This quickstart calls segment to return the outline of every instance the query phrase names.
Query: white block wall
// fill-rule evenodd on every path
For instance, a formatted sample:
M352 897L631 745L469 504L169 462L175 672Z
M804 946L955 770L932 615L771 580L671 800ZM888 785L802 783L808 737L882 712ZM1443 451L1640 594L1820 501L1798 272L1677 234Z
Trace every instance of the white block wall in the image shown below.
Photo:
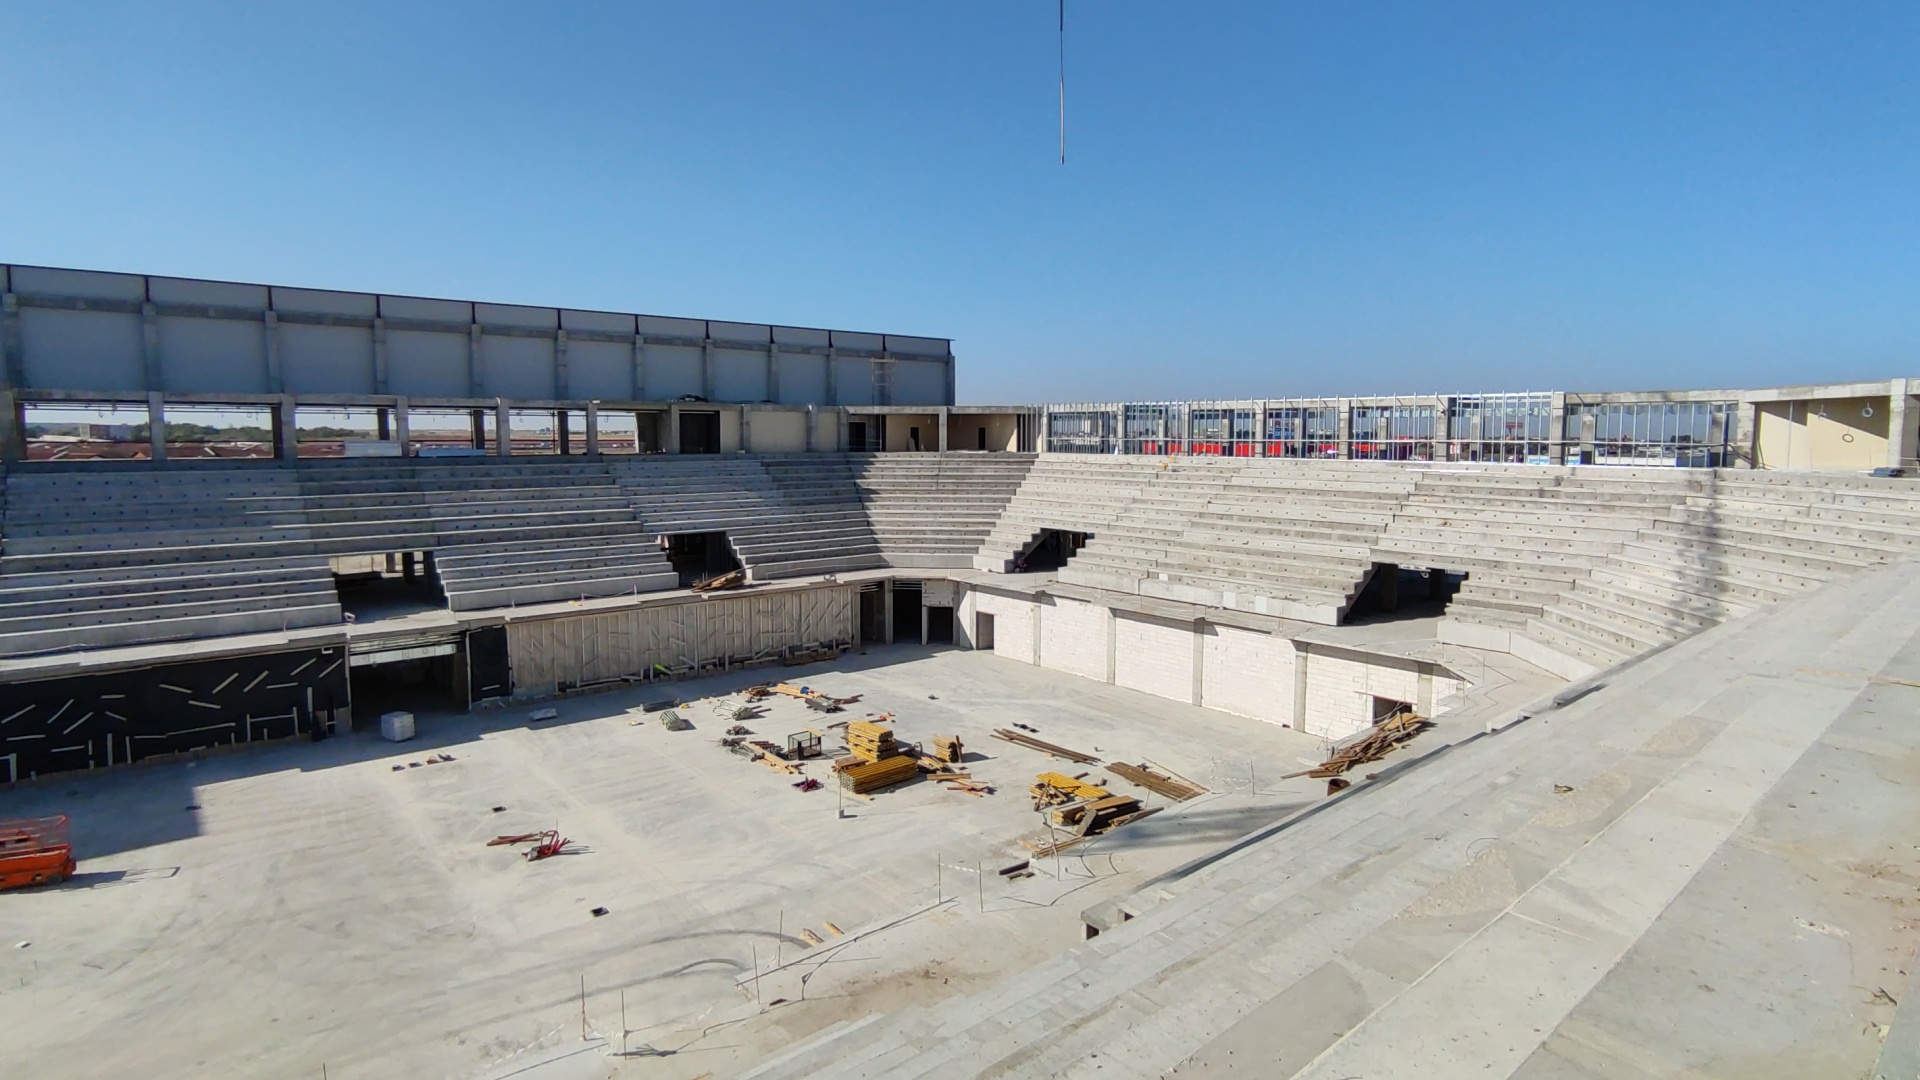
M1314 651L1307 662L1306 710L1302 730L1328 738L1343 739L1371 725L1374 695L1418 704L1420 700L1418 668L1411 660L1403 665L1379 656L1368 660Z
M1050 598L1040 611L1041 635L1041 663L1043 667L1101 681L1107 680L1108 639L1110 616L1107 608L1085 602L1060 598Z
M1178 701L1193 702L1193 632L1188 625L1164 623L1122 615L1114 620L1115 684Z
M1280 724L1293 724L1295 699L1295 648L1290 640L1250 630L1224 626L1208 626L1203 648L1204 681L1202 706Z
M996 655L1030 664L1034 662L1034 621L1035 605L1029 600L1001 596L989 593L969 591L967 603L962 606L967 632L971 636L975 625L972 614L979 612L994 615L994 641L993 650Z

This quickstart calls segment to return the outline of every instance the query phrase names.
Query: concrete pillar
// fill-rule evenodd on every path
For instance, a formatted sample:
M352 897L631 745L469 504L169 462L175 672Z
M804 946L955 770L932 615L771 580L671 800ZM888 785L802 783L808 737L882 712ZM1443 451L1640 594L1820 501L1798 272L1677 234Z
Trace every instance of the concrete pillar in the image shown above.
M950 449L948 440L950 408L942 406L938 413L938 426L937 443L935 449L944 453Z
M486 378L482 332L481 328L477 322L469 326L468 360L469 396L482 397L486 392Z
M266 387L271 392L278 393L284 390L283 360L279 341L277 313L269 309L263 313L263 338L265 347Z
M473 449L484 449L485 442L484 429L484 410L476 409L470 411L471 431L471 444Z
M1446 570L1439 568L1429 568L1426 575L1426 588L1429 599L1439 599L1445 591L1446 585Z
M945 404L952 405L957 403L956 380L956 359L950 351L945 360Z
M568 355L568 337L565 329L558 329L555 336L554 365L554 393L557 398L564 400L572 397L570 385L570 373Z
M142 303L142 349L145 386L150 391L163 391L165 387L157 311L154 303Z
M1204 668L1206 629L1207 623L1204 618L1197 618L1193 623L1191 637L1191 678L1190 703L1195 706L1201 706L1204 700L1205 675Z
M402 569L404 580L411 582L417 579L419 569L417 553L412 551L407 551L402 554Z
M600 458L599 433L599 402L590 400L585 406L585 445L586 455L591 459Z
M739 448L741 453L752 453L751 419L752 407L743 404L739 411Z
M376 412L376 439L384 441L392 438L392 427L391 414L386 407L377 407Z
M681 428L680 409L678 405L670 405L668 412L668 421L666 439L665 452L669 454L679 454L681 450L680 433Z
M831 405L838 405L837 372L837 350L829 344L826 356L826 363L824 404Z
M25 459L24 425L21 405L11 390L0 389L0 461L11 463Z
M502 457L511 456L511 419L510 410L504 398L496 400L495 411L496 443L495 455Z
M1888 467L1901 467L1912 463L1920 453L1920 447L1916 447L1917 432L1912 422L1916 411L1910 408L1908 379L1897 378L1890 381L1888 432Z
M1597 457L1595 448L1597 428L1597 415L1590 411L1582 412L1578 438L1577 455L1580 462L1594 462Z
M1339 457L1344 460L1352 460L1352 399L1342 398L1337 400L1337 436L1339 448Z
M1566 447L1567 441L1565 432L1566 396L1564 392L1555 391L1549 393L1548 444L1549 461L1556 466L1566 464Z
M388 393L389 383L389 369L386 330L383 318L377 317L373 320L372 335L372 342L374 369L374 392L378 394Z
M701 396L709 402L713 400L714 341L709 334L703 341L701 376Z
M890 578L883 582L882 591L883 614L882 615L883 643L890 645L895 642L895 632L893 610L893 582Z
M769 342L765 383L766 387L765 397L768 401L777 403L781 400L780 387L780 350L778 342Z
M25 384L18 296L10 291L0 293L0 387L16 389Z
M275 441L275 457L281 460L295 460L298 456L296 413L296 404L293 395L283 395L273 409L273 426Z
M644 336L636 332L632 345L631 378L631 399L635 401L647 401L647 375L646 348Z
M410 438L408 411L408 399L404 397L397 397L392 408L393 424L393 437L398 444L401 456L408 456L410 452L409 444Z
M569 410L561 408L554 411L556 446L557 453L563 456L570 454L571 431Z
M929 619L928 610L923 600L920 610L920 642L923 647L929 644Z
M804 447L807 452L811 453L816 451L816 428L819 414L815 405L809 403L806 407L805 418Z
M150 458L156 462L166 460L165 425L165 415L163 395L155 390L147 395L150 435Z

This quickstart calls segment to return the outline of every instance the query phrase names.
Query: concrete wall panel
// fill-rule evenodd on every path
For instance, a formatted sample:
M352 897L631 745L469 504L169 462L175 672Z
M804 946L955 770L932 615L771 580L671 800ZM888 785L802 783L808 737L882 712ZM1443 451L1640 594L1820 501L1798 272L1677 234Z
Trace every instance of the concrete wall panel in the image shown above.
M787 404L826 404L826 358L820 355L782 353L779 362L779 402Z
M767 355L765 351L749 351L715 348L713 364L713 399L717 401L744 402L753 403L768 400L766 372L767 368Z
M632 347L629 343L570 339L568 345L568 386L562 389L564 396L577 399L630 400L632 396Z
M482 383L487 397L500 396L525 399L547 399L559 396L556 380L554 339L546 337L514 337L484 334L481 339Z
M380 314L387 319L405 319L471 324L473 316L473 305L466 302L424 298L381 295L379 299Z
M900 403L952 403L947 400L946 366L942 363L911 361L896 361L894 365L892 393L894 401Z
M640 333L650 336L675 337L704 340L707 326L703 320L687 319L645 315L641 315L636 317Z
M271 291L274 309L279 312L371 319L377 314L378 298L371 294L275 287Z
M783 345L808 346L824 348L831 344L831 335L829 331L809 328L775 326L771 328L773 340Z
M968 622L965 628L970 639L974 629L973 614L983 613L995 617L993 651L996 655L1030 664L1034 661L1034 622L1035 604L1028 599L970 590L967 603L962 606Z
M911 354L945 358L949 351L949 343L943 339L895 335L884 335L887 351L894 354Z
M702 377L703 349L693 347L649 345L646 351L647 370L646 383L646 398L655 401L670 401L687 394L702 394Z
M838 348L877 352L882 350L884 343L884 336L879 334L839 331L831 331L831 343Z
M1105 682L1107 673L1109 616L1107 608L1085 602L1061 598L1049 598L1040 611L1041 641L1041 663L1043 667Z
M835 362L835 404L855 406L881 404L875 401L872 382L872 366L870 360L839 358ZM904 400L896 395L894 401Z
M1203 706L1280 724L1294 724L1294 648L1291 640L1241 628L1209 625L1203 647Z
M808 413L797 410L754 410L750 415L751 451L755 453L797 453L806 450L806 424Z
M709 335L717 342L741 343L762 346L771 341L771 328L765 324L753 324L717 321L711 321L707 324Z
M283 323L278 328L283 387L286 392L314 394L371 394L375 392L372 334L370 330L357 327Z
M142 321L138 315L96 311L76 311L23 307L19 312L25 378L28 386L64 390L123 391L137 395L145 392Z
M464 334L389 329L386 333L390 392L403 395L463 397L471 396L469 384L469 337Z
M1193 702L1193 630L1190 624L1176 624L1138 618L1123 614L1114 620L1115 684L1178 701Z
M1418 665L1411 661L1400 664L1383 657L1362 658L1316 652L1308 656L1306 710L1298 726L1309 733L1342 740L1371 725L1374 696L1418 704L1420 697Z
M12 289L17 293L34 296L73 298L94 298L138 303L145 300L145 279L138 275L51 268L14 266L11 271Z
M163 388L170 393L266 392L267 387L264 323L249 320L164 317L158 319Z
M268 290L267 286L225 282L159 277L149 279L148 288L149 298L157 304L184 304L221 308L264 309L268 302Z
M558 310L548 308L513 305L479 303L474 305L474 319L484 325L548 331L559 329Z
M635 331L635 320L633 315L606 312L571 310L560 311L561 326L570 332L591 331L632 335Z

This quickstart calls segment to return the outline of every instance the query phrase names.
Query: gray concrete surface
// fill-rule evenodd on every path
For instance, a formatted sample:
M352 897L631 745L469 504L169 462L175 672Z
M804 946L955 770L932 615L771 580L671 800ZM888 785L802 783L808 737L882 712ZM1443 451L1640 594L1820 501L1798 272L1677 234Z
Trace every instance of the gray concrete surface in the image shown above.
M91 776L75 775L0 793L0 816L72 813L81 873L62 887L0 896L0 1040L9 1075L197 1077L327 1076L727 1076L846 1019L988 987L1073 944L1083 906L1315 799L1318 782L1275 780L1323 745L1302 734L972 653L900 647L822 664L563 701L558 720L528 724L529 705L468 715L421 713L418 740L390 745L369 734ZM980 800L921 782L837 809L835 790L798 793L788 777L715 746L725 724L705 700L682 709L698 730L675 734L626 710L662 693L700 697L783 676L862 701L840 717L822 717L785 698L751 728L775 741L805 725L892 710L904 738L956 732L966 740L972 771L1001 789ZM993 871L1028 855L1016 842L1039 827L1024 790L1040 770L1087 771L987 737L1013 721L1110 760L1151 759L1221 791L1040 867L1038 877L1008 883ZM487 838L558 825L580 852L532 865ZM629 1057L619 1056L624 993ZM581 979L590 1037L581 1042ZM406 768L444 751L456 760ZM804 928L828 939L809 950Z

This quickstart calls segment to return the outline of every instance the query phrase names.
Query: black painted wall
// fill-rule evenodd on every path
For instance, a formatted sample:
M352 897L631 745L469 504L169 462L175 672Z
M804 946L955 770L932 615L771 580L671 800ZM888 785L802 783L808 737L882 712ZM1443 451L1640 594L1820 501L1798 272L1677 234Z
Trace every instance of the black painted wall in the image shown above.
M345 656L341 649L308 650L193 662L95 675L0 685L0 782L46 773L119 764L197 748L229 745L311 734L317 715L323 724L349 701Z

